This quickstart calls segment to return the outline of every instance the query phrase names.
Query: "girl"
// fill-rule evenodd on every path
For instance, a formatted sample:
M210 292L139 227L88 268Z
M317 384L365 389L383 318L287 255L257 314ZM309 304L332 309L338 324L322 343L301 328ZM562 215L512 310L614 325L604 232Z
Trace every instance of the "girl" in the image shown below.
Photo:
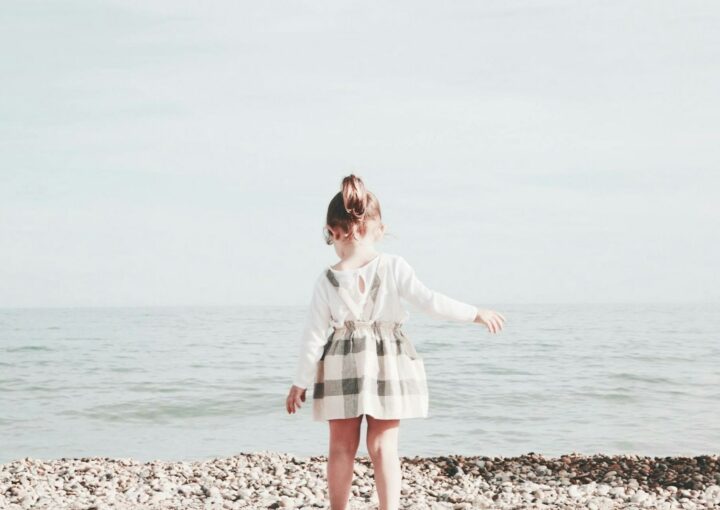
M348 502L363 415L367 420L367 450L372 460L380 510L399 509L401 481L398 441L399 419L428 417L428 391L423 360L401 327L409 315L400 302L402 297L437 318L484 324L492 334L501 331L505 318L497 312L480 309L429 289L417 278L413 269L402 256L377 251L374 244L382 239L384 233L379 202L358 177L351 175L342 180L342 190L336 194L329 204L324 232L327 244L333 244L341 262L324 268L315 280L313 296L303 333L298 367L286 401L287 413L294 413L306 399L306 390L313 383L313 420L329 422L330 435L327 471L330 506L332 510L344 510ZM326 338L330 325L333 329Z

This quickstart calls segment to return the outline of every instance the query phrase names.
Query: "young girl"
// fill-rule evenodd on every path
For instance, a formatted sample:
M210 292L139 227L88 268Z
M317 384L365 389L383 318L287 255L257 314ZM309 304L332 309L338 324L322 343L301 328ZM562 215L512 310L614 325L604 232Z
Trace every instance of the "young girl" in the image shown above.
M373 464L380 510L399 509L401 481L398 441L399 419L428 417L428 391L423 360L401 327L409 315L400 302L402 297L434 317L483 324L494 334L501 330L505 319L501 314L458 301L426 287L417 277L412 267L399 255L378 252L374 246L384 234L379 202L358 177L351 175L342 180L342 188L329 203L325 231L326 242L333 245L341 260L334 266L324 267L316 279L310 309L303 332L299 364L286 401L287 413L294 413L306 399L306 390L313 383L313 420L329 422L330 440L327 471L330 506L332 510L344 510L349 500L355 457L359 443L362 417L367 417L367 450Z

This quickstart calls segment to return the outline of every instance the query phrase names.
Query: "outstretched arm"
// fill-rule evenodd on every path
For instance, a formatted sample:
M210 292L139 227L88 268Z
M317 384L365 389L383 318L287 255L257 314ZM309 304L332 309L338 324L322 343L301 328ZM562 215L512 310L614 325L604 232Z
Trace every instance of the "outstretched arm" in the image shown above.
M430 289L419 280L412 266L402 257L398 255L396 279L399 295L423 311L434 317L457 321L470 322L474 321L479 311L476 306L459 301L441 293Z

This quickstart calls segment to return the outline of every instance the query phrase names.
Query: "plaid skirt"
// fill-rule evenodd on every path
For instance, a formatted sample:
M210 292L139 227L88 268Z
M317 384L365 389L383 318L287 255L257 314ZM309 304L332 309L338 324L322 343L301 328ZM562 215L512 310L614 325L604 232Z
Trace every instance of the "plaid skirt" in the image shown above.
M313 419L317 421L342 418L350 418L367 414L379 419L389 419L424 418L428 416L428 390L423 359L416 351L411 341L404 333L399 322L385 321L369 321L347 320L342 327L336 327L328 338L317 366L313 395Z

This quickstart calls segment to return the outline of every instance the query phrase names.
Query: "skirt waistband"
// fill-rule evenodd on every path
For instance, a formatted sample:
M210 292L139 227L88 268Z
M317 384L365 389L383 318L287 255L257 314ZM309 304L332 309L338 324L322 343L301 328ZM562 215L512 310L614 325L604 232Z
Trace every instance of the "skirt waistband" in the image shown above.
M353 330L365 327L383 329L389 329L393 330L398 329L402 326L402 322L394 321L385 321L379 320L373 321L345 320L342 326L335 326L334 331L343 330Z

